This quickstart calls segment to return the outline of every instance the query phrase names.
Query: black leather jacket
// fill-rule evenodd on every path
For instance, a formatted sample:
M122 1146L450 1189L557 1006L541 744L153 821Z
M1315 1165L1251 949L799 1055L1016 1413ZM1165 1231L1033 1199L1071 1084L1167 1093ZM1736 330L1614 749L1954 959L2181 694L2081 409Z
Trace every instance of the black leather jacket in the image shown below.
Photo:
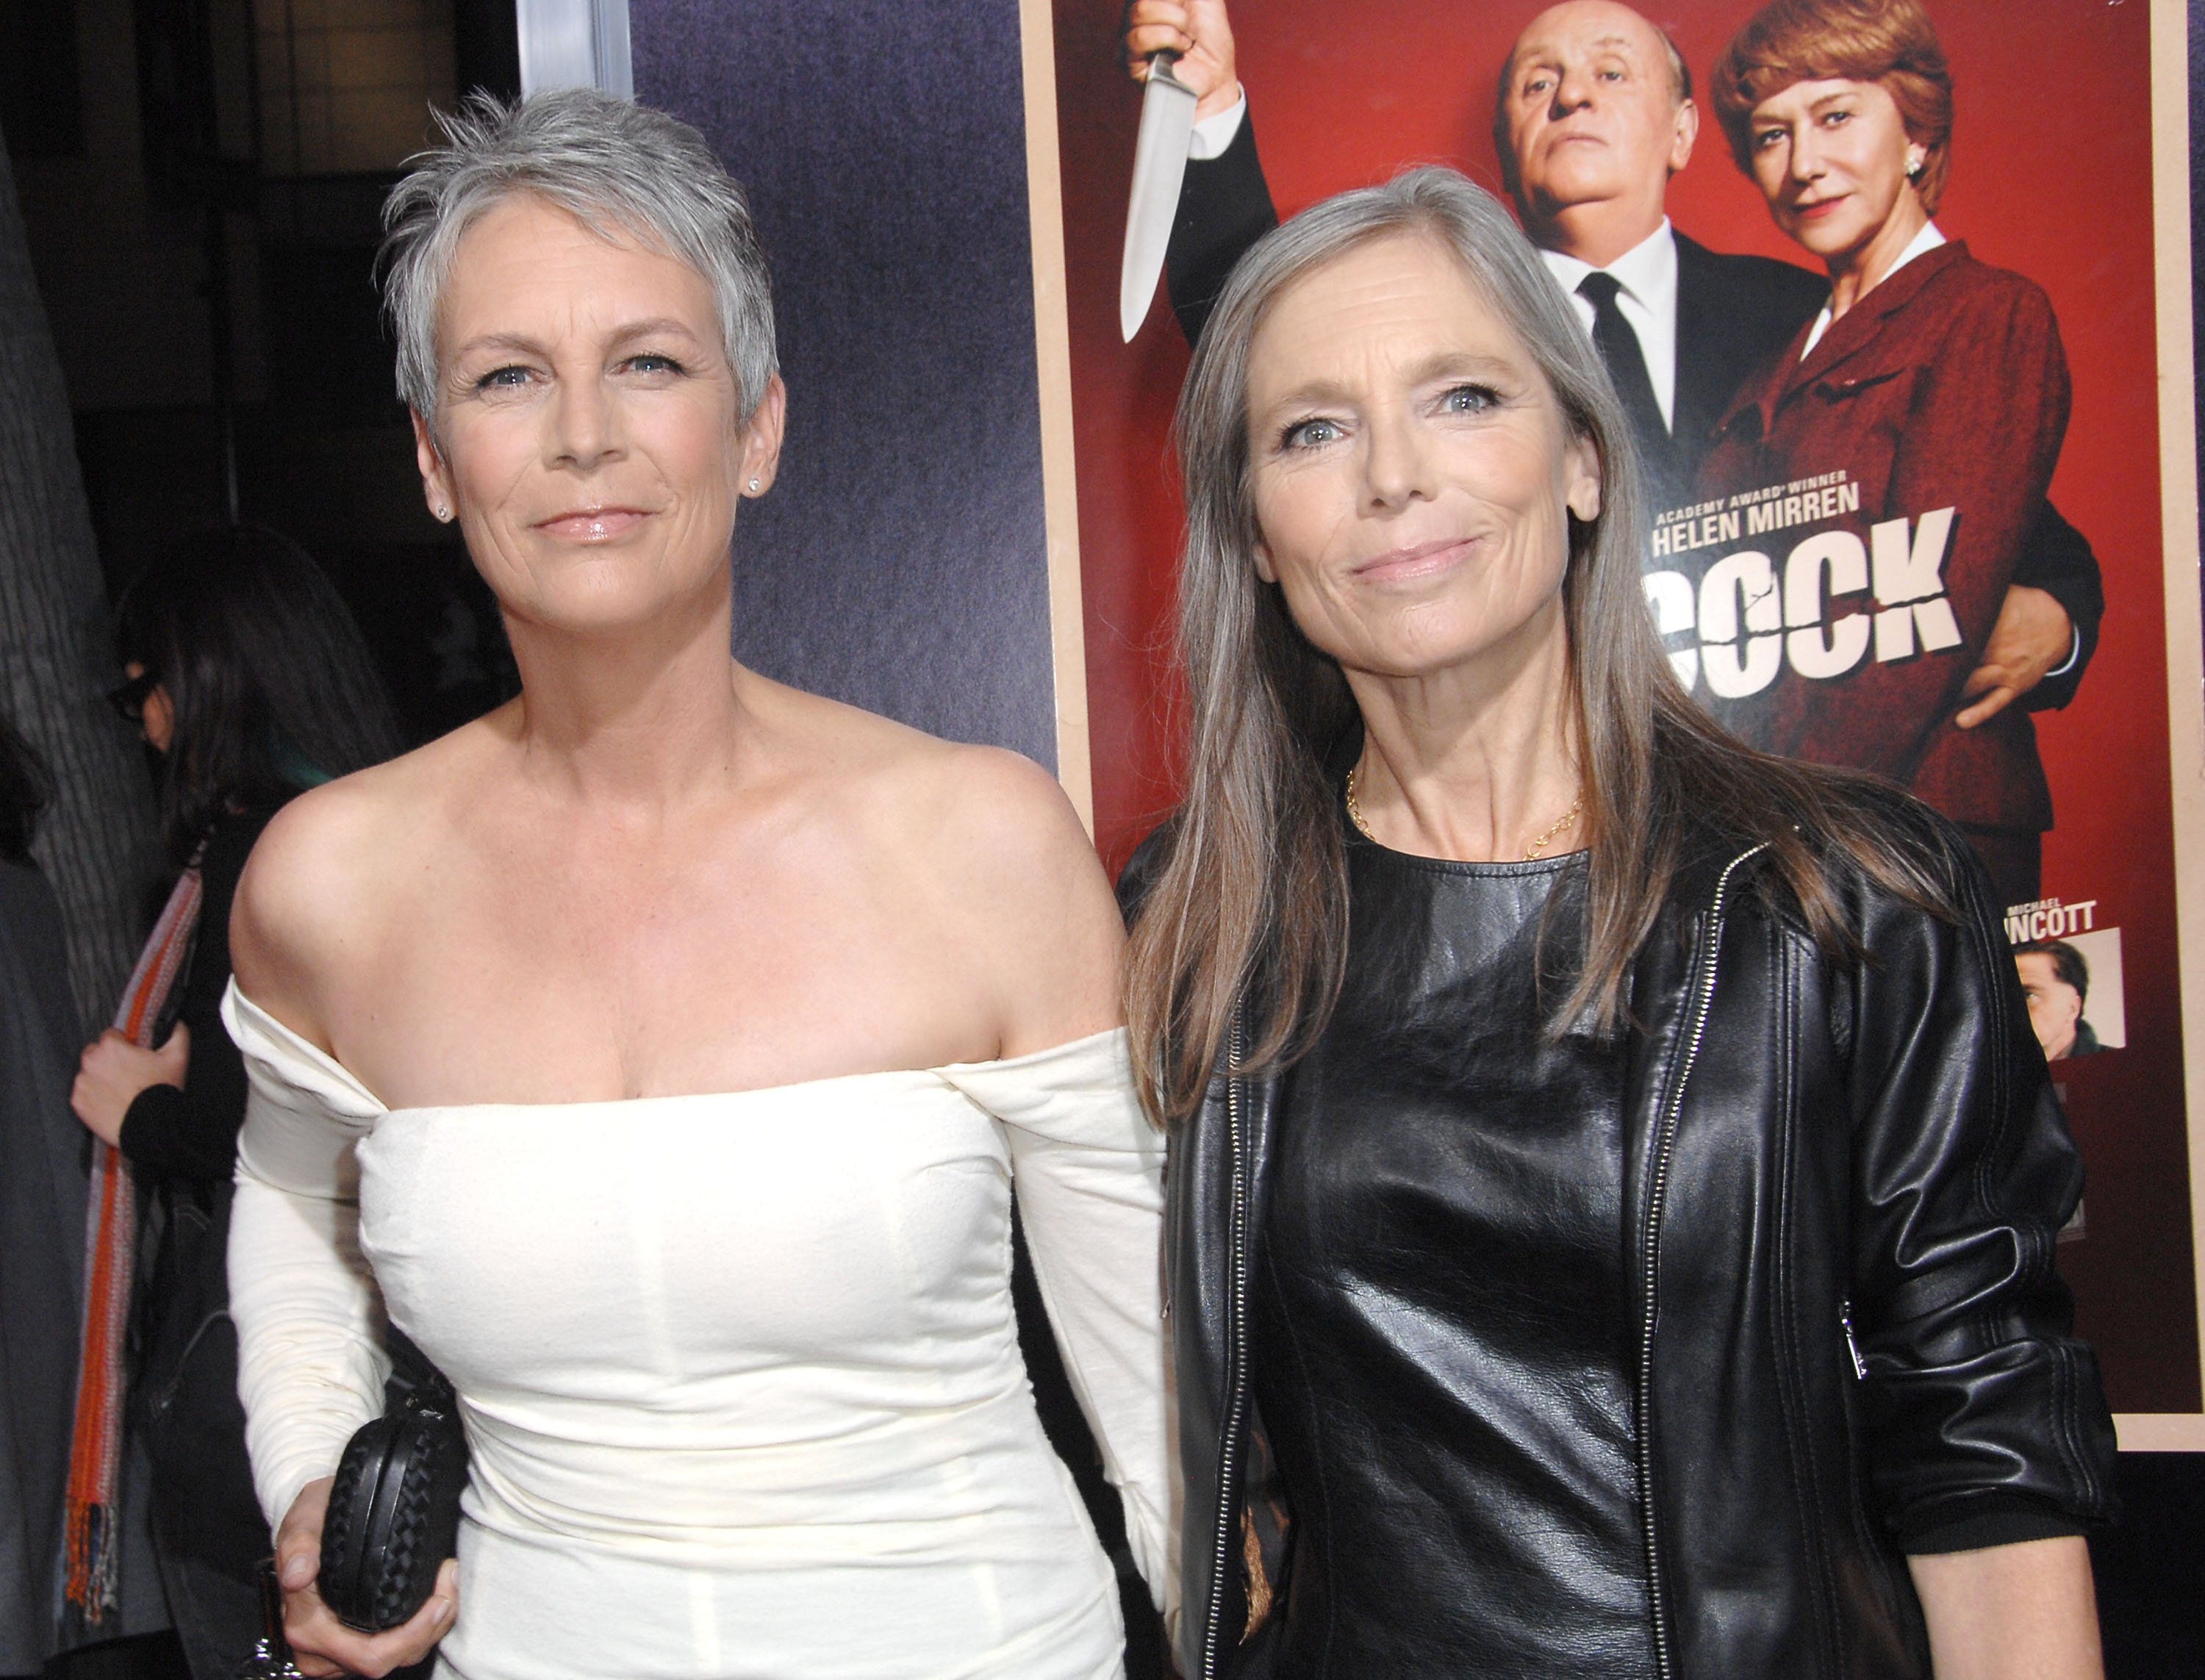
M1927 1643L1904 1552L1956 1549L1935 1532L1973 1524L1966 1546L2069 1531L2110 1515L2113 1437L2092 1352L2070 1337L2070 1301L2053 1268L2054 1237L2080 1196L2081 1166L2050 1087L1982 874L1957 834L1908 801L1893 819L1927 827L1962 883L1963 917L1945 923L1867 887L1851 895L1865 961L1840 966L1821 956L1757 848L1710 834L1678 880L1631 975L1625 1196L1634 1264L1637 1487L1655 1672L1667 1677L1927 1676ZM1248 1263L1251 1235L1263 1227L1276 1083L1220 1072L1200 1112L1173 1142L1165 1241L1186 1487L1180 1662L1189 1680L1267 1671L1265 1618L1291 1565L1292 1529L1249 1387ZM1147 858L1129 868L1126 895L1137 899Z

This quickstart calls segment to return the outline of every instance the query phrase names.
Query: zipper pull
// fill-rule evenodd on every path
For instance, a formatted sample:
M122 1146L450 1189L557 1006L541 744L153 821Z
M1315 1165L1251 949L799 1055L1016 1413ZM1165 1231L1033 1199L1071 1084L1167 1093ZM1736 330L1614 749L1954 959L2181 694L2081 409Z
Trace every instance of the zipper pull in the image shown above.
M1840 1322L1857 1379L1865 1380L1869 1371L1856 1339L1851 1317L1851 1300L1841 1302Z

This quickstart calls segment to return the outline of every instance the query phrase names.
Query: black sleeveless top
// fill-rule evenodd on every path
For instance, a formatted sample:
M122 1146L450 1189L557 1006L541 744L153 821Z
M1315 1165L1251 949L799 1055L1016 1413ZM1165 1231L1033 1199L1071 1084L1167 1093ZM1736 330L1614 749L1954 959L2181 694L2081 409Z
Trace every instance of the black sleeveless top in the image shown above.
M1296 1677L1578 1675L1625 1680L1654 1669L1636 1497L1631 1312L1625 1243L1622 1046L1576 1032L1552 1041L1542 1030L1573 976L1585 878L1582 854L1520 864L1466 865L1414 858L1350 837L1351 929L1345 989L1326 1033L1285 1078L1269 1213L1251 1279L1252 1380L1295 1524L1277 1672Z

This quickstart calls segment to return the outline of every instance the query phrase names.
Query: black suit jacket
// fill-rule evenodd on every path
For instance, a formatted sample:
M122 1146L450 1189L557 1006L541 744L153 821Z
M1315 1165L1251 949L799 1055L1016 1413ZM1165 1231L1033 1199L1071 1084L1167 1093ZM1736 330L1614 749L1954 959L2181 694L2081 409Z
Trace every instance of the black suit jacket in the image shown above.
M1771 358L1783 353L1828 296L1827 280L1796 265L1759 256L1715 252L1678 232L1677 370L1671 432L1638 440L1649 468L1650 498L1656 510L1687 502L1695 473L1713 445L1713 430L1738 389ZM1279 223L1248 116L1218 158L1189 162L1167 258L1167 282L1174 311L1190 344L1197 341L1239 258ZM2105 603L2098 564L2086 538L2047 501L2013 573L2013 584L2042 589L2059 600L2079 636L2079 655L2061 675L2044 680L2018 703L2030 711L2065 707L2072 698L2095 647Z
M1660 440L1639 439L1650 460L1667 456L1671 467L1672 507L1688 500L1693 478L1713 444L1715 426L1747 378L1783 350L1822 306L1830 294L1828 279L1792 264L1763 257L1715 252L1679 232L1673 234L1677 258L1676 383L1670 435Z

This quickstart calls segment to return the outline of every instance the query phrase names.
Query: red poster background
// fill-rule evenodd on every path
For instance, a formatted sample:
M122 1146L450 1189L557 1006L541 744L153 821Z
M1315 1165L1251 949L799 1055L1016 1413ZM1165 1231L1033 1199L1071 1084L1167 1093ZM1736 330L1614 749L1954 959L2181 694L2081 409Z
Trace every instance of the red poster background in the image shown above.
M2100 555L2108 601L2100 646L2074 704L2036 720L2059 824L2045 839L2044 892L2071 903L2096 899L2095 926L2121 929L2129 1048L2060 1066L2061 1083L2089 1173L2084 1237L2061 1246L2061 1267L2077 1294L2081 1329L2099 1346L2117 1412L2198 1412L2201 1403L2181 1049L2160 544L2148 5L2089 0L1932 0L1958 86L1952 178L1936 221L1982 258L2037 280L2057 309L2073 382L2073 415L2052 494ZM1180 513L1168 456L1168 424L1187 355L1162 300L1132 346L1118 341L1116 282L1138 94L1119 67L1120 0L1058 0L1055 22L1097 838L1114 870L1172 801L1170 674L1165 648ZM1416 161L1452 162L1496 192L1501 180L1489 132L1494 79L1511 43L1541 5L1408 0L1353 9L1333 0L1245 0L1233 9L1240 69L1271 188L1282 215ZM1800 260L1734 166L1703 101L1703 130L1691 164L1672 184L1668 206L1678 227L1713 247ZM1729 34L1754 9L1739 0L1674 1L1647 9L1678 41L1698 84Z

